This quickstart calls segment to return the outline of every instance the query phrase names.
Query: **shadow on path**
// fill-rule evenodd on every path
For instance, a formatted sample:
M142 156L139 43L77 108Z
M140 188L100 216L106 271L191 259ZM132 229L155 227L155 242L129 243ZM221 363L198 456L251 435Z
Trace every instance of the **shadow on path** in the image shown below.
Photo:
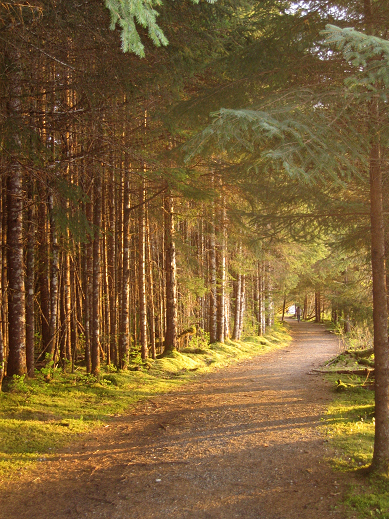
M323 460L328 447L318 428L325 405L331 398L330 388L321 377L308 375L309 371L338 352L338 340L319 325L288 320L294 340L289 347L198 378L195 382L176 391L141 403L128 415L115 420L110 427L96 431L87 442L64 451L54 460L43 462L30 473L4 490L0 516L9 519L84 518L137 519L206 519L317 519L343 516L341 510L335 507L346 483L345 476L334 474Z

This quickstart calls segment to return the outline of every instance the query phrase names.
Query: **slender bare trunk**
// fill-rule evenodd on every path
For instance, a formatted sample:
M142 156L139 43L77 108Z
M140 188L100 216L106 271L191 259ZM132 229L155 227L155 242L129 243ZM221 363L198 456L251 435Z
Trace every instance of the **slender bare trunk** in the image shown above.
M35 331L35 315L34 306L35 284L35 243L36 239L35 204L33 189L33 183L29 181L29 207L27 213L27 243L26 266L26 351L27 371L29 378L34 376Z
M213 210L211 216L212 220L210 225L209 252L209 281L210 285L209 302L209 320L210 342L213 343L217 341L217 304L216 283L217 279L216 274L216 238L214 221L215 217Z
M242 333L244 324L244 318L246 303L246 277L245 275L241 275L241 288L240 297L239 314L240 312L239 319L239 325L238 338L240 341Z
M139 227L138 232L139 239L138 244L139 272L138 284L139 290L139 308L140 330L141 358L144 360L148 357L147 332L147 313L146 290L146 223L145 200L145 190L144 181L142 181L142 185L139 190Z
M225 326L225 298L227 258L226 257L226 249L227 245L226 232L226 210L224 196L222 195L220 212L219 213L219 224L220 224L218 236L219 243L218 243L216 259L217 267L217 342L224 342L225 338L224 334Z
M98 378L100 373L100 307L100 295L101 273L101 264L100 241L102 214L102 195L101 172L97 170L94 182L94 198L93 219L95 232L92 249L93 249L93 266L92 299L92 304L91 335L91 373Z
M50 234L51 248L51 259L50 282L50 312L49 327L50 341L47 350L48 360L56 360L57 340L58 312L58 302L59 266L59 256L58 239L54 215L54 196L52 190L50 190L49 195Z
M236 279L233 284L234 286L234 291L233 295L235 303L234 310L234 325L232 337L233 340L239 340L240 320L241 314L240 310L241 300L241 282L242 278L241 274L237 274Z
M4 346L3 325L3 277L2 273L3 269L3 228L3 219L2 217L4 209L3 188L3 183L1 178L0 180L0 391L1 393L2 383L5 373L5 350Z
M165 198L164 203L165 225L165 266L166 288L166 324L164 354L168 354L177 348L177 292L176 269L176 256L174 236L173 198L168 194Z
M122 263L122 274L121 278L122 282L121 291L121 309L119 329L119 365L120 369L126 369L129 361L129 284L130 278L129 274L130 270L129 264L130 250L129 252L130 242L129 236L130 226L130 198L129 194L130 184L127 170L125 172L123 191L123 240Z
M152 257L150 238L150 233L149 220L147 217L146 224L147 246L147 256L148 274L149 296L149 308L150 348L152 358L155 359L156 358L155 325L154 292L153 272Z
M9 349L7 376L22 375L27 373L25 342L25 296L23 250L23 190L22 186L23 174L17 155L21 150L22 145L19 128L21 126L22 108L21 102L22 96L22 74L20 53L16 46L9 45L7 49L8 66L8 116L12 122L14 129L9 143L10 147L7 186L7 212L8 216L7 229L8 294Z

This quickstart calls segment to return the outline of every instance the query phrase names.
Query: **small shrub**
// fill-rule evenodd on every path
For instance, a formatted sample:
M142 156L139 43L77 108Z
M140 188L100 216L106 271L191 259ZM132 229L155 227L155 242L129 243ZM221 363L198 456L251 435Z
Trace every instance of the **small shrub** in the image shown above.
M208 347L208 346L210 342L210 335L209 333L204 331L202 328L198 328L196 334L192 336L189 342L189 348L192 348L201 350Z
M109 375L104 375L101 379L100 383L109 385L111 384L117 387L119 386L119 384L116 376L112 374L107 374Z
M16 373L8 383L8 387L7 388L9 392L14 393L28 393L30 392L30 388L27 384L26 382L25 375L16 375Z

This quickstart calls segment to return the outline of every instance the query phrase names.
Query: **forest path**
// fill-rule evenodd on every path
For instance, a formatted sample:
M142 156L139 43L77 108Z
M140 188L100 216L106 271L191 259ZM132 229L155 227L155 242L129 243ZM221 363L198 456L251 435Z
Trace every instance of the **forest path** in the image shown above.
M318 428L325 405L331 398L330 387L321 377L309 375L310 370L338 352L338 340L320 325L289 320L293 341L290 346L204 376L174 392L145 401L136 406L129 415L118 418L108 427L96 431L86 443L64 451L56 459L41 463L32 473L6 488L0 507L0 517L10 519L87 518L106 519L317 519L345 517L340 508L334 509L347 483L347 476L333 473L323 460L328 446Z

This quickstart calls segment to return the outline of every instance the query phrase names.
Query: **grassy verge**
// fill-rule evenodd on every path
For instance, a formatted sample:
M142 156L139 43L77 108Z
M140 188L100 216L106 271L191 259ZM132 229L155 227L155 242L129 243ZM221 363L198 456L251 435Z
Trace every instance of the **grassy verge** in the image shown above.
M372 459L374 439L374 392L368 388L362 386L363 380L356 376L350 375L341 375L341 383L339 384L339 375L329 375L329 379L333 382L336 393L336 397L330 406L325 421L325 431L330 442L335 449L335 456L331 461L336 470L359 473L359 469L369 466ZM389 519L389 479L361 475L357 480L357 484L352 487L346 497L345 504L350 517L361 519L373 518Z
M94 428L107 422L113 417L126 412L136 402L171 390L191 380L198 374L226 366L289 344L290 338L285 327L279 324L264 337L248 337L242 341L236 342L228 341L224 344L217 343L207 346L197 344L167 357L148 362L147 367L135 365L133 370L122 372L103 371L99 382L80 368L75 374L67 374L58 369L52 369L50 382L45 381L45 373L38 373L34 379L26 380L22 377L15 377L0 396L0 481L13 477L33 463L53 456L57 448L78 440L83 435Z

